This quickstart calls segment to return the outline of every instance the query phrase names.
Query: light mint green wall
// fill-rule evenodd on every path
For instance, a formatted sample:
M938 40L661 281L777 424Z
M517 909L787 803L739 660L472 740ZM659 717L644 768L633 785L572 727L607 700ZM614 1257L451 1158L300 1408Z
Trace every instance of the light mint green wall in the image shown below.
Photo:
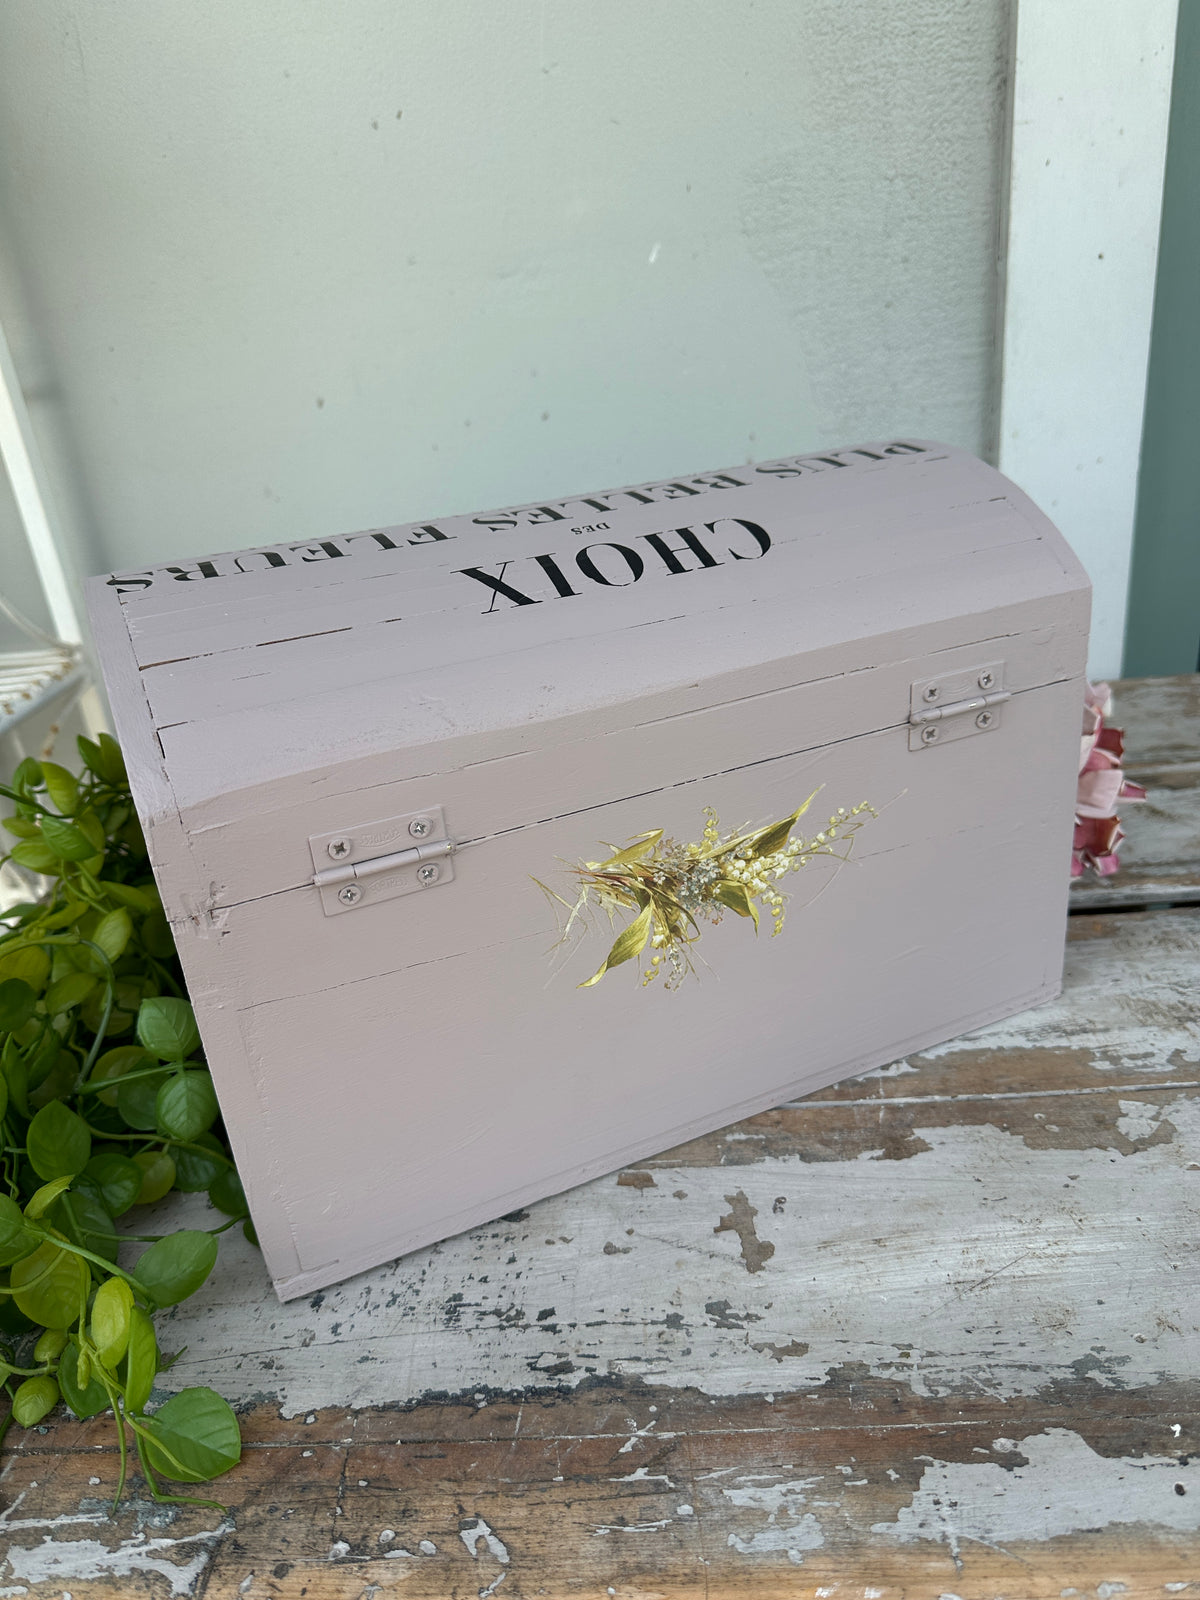
M985 450L992 445L997 247L1009 16L1008 0L761 0L708 6L674 0L579 3L265 0L121 0L6 0L0 11L1 307L86 568L94 570L515 501L893 433L926 434Z

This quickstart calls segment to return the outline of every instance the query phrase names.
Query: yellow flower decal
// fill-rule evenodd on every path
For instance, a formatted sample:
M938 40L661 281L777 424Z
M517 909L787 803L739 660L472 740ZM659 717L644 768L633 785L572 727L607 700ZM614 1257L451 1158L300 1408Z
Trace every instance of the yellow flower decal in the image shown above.
M650 983L666 968L664 987L673 989L694 968L688 948L700 938L702 922L717 925L727 909L759 926L761 906L773 918L772 935L780 933L784 919L786 897L777 886L784 877L823 855L846 860L855 832L877 812L866 802L834 812L823 830L808 838L791 832L816 795L811 796L793 814L766 826L721 836L718 816L709 806L701 841L678 844L658 829L643 834L602 860L573 867L580 882L579 896L573 904L538 884L570 911L563 937L567 938L576 919L593 905L614 918L619 911L634 911L633 917L617 936L601 966L580 987L595 986L611 968L640 957L648 946L651 952L642 983Z

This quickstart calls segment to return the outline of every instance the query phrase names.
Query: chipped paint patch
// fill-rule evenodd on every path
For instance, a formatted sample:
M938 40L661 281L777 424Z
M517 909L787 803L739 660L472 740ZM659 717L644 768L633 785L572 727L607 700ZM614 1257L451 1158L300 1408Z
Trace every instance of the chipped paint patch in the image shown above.
M1200 1461L1184 1465L1170 1457L1109 1458L1098 1454L1074 1431L1054 1428L1018 1441L1025 1463L1006 1470L995 1463L930 1461L910 1504L902 1509L894 1522L874 1523L871 1532L902 1543L926 1540L944 1543L956 1558L963 1545L974 1542L1001 1548L1008 1543L1046 1540L1097 1527L1133 1523L1185 1532L1200 1531Z
M291 1305L279 1306L253 1250L237 1233L226 1237L217 1271L170 1319L170 1340L188 1350L161 1380L164 1387L206 1382L236 1402L272 1398L291 1416L321 1407L385 1405L445 1392L522 1391L532 1382L574 1387L592 1378L635 1376L657 1385L732 1395L812 1388L849 1363L932 1396L980 1386L1000 1396L1034 1393L1058 1377L1113 1386L1192 1378L1200 1368L1199 1319L1180 1316L1181 1283L1200 1233L1200 1100L1155 1097L1154 1127L1174 1129L1134 1149L1039 1147L991 1122L920 1128L927 1147L904 1161L767 1159L738 1171L747 1210L767 1218L775 1252L753 1275L730 1240L713 1236L713 1218L729 1214L728 1173L717 1167L660 1168L655 1188L622 1188L605 1178ZM546 1240L574 1239L569 1252ZM604 1253L615 1238L625 1253Z
M53 1583L68 1586L95 1579L158 1577L166 1581L171 1597L190 1595L212 1559L217 1542L233 1525L225 1522L214 1530L173 1538L146 1538L141 1533L110 1548L94 1539L61 1539L45 1534L39 1544L29 1547L10 1545L1 1574L28 1585ZM67 1517L42 1524L57 1528L80 1519ZM184 1559L176 1559L177 1551Z
M807 1490L820 1482L819 1478L769 1482L760 1481L771 1476L764 1474L740 1475L736 1487L722 1487L721 1493L737 1510L757 1512L765 1517L763 1525L747 1537L731 1532L727 1537L728 1546L745 1555L758 1555L770 1552L784 1552L793 1565L802 1565L805 1553L822 1547L825 1542L824 1534L816 1515L803 1509L808 1503Z

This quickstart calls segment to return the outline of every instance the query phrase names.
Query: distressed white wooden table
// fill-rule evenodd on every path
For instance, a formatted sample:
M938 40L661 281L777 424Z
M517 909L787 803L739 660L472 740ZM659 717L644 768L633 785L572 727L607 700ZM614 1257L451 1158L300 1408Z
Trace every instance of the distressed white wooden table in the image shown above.
M243 1408L244 1464L220 1485L229 1515L132 1501L113 1519L106 1510L116 1467L108 1425L55 1418L8 1454L0 1483L7 1546L0 1595L330 1597L805 1597L869 1600L1200 1595L1200 1341L1196 1284L1200 1175L1200 679L1121 685L1117 709L1151 802L1130 810L1127 864L1115 885L1080 886L1059 1002L739 1125L285 1308L276 1302L253 1250L230 1237L207 1288L166 1325L164 1343L188 1346L166 1381L211 1383Z

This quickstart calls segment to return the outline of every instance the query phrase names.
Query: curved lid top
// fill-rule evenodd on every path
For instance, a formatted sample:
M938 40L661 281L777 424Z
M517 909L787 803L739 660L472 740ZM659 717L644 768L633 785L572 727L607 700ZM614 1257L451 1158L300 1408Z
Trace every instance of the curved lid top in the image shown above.
M103 668L127 754L164 768L177 805L365 756L540 723L671 690L702 705L720 676L750 672L757 691L813 676L814 654L834 673L869 663L872 639L1057 593L1086 592L1089 582L1063 539L1030 500L992 468L965 451L928 442L898 440L501 510L228 554L89 581L89 596Z

